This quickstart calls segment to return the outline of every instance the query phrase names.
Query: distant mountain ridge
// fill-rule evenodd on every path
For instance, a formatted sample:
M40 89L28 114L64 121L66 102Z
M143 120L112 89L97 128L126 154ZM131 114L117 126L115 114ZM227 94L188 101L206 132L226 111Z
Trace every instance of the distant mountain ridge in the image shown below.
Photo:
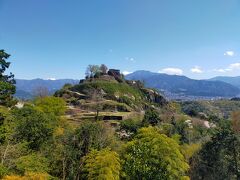
M155 73L147 71L137 71L135 72L130 74L126 76L126 79L131 80L140 80L144 82L147 87L153 88L170 93L177 94L184 96L194 96L215 97L232 97L236 96L240 94L240 89L228 83L219 81L198 80L194 80L184 76L172 75L163 74L159 73Z
M215 81L220 81L225 82L232 85L237 87L240 88L240 76L233 77L223 76L219 76L215 77L208 80Z
M16 92L15 96L22 99L30 99L34 96L34 92L37 88L41 87L42 88L46 88L50 94L52 94L56 91L62 88L65 84L69 83L70 84L78 84L79 82L79 80L70 79L66 79L48 80L41 79L37 78L39 79L26 80L22 79L16 79Z
M240 95L240 76L236 77L229 77L221 76L217 77L207 80L195 80L184 76L172 75L151 72L141 70L143 71L137 71L125 76L126 79L131 80L140 80L144 82L147 87L154 88L164 92L168 96L172 99L171 96L176 100L180 95L183 99L186 96L216 97L234 97ZM17 90L15 96L21 99L30 99L34 97L34 92L37 88L42 87L48 89L49 93L52 94L56 91L62 88L66 83L73 84L78 84L80 80L68 79L46 80L38 78L38 79L27 80L21 79L16 79L16 84Z

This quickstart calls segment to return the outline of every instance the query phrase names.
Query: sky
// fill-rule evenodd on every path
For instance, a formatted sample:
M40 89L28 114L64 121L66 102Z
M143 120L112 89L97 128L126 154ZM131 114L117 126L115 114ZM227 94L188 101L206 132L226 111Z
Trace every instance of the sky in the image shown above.
M183 75L196 79L205 79L217 76L240 76L240 0L234 0L135 0L38 0L0 0L0 48L12 55L8 60L12 62L10 70L14 73L16 78L30 79L37 78L54 78L58 79L65 78L79 79L84 77L85 70L88 64L105 64L110 68L116 68L125 73L133 72L137 70L148 70L154 72Z

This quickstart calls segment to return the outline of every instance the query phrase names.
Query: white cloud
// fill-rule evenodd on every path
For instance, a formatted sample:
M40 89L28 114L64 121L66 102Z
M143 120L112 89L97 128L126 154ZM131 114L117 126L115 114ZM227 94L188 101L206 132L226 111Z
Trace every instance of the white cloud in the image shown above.
M128 61L132 62L136 62L136 60L132 57L126 57L125 59Z
M123 71L122 74L125 75L131 74L132 72L127 71Z
M226 69L214 69L213 71L221 73L225 73L226 71Z
M231 57L235 55L235 52L233 51L226 51L224 54L224 56L230 56Z
M218 69L214 69L213 71L223 73L229 72L237 70L240 70L240 63L232 63L234 64L230 64L227 68L223 69L223 68Z
M193 73L203 73L203 69L202 71L201 67L197 66L194 67L189 70Z
M55 81L57 79L55 78L47 78L47 80L50 80Z
M240 63L234 63L229 65L229 69L236 70L236 69L240 69Z
M163 73L171 75L182 75L183 74L183 70L178 68L173 68L169 67L171 68L165 68L157 72L159 73Z

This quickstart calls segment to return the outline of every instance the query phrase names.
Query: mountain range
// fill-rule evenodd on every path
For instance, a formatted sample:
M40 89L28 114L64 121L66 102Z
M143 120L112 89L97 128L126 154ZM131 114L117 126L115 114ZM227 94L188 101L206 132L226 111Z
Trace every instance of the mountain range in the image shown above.
M233 77L223 76L219 76L215 77L208 80L215 81L220 81L228 83L239 88L240 88L240 76Z
M44 88L49 92L47 93L52 94L56 91L60 89L66 84L75 84L79 83L79 80L69 79L50 80L39 79L38 77L38 79L28 80L20 79L16 79L16 92L15 96L21 99L29 99L33 98L38 88Z
M127 75L124 77L129 80L139 80L143 82L147 87L156 89L163 92L170 99L179 99L210 98L228 98L235 97L240 95L240 77L227 77L221 76L213 78L206 80L197 80L191 79L185 76L174 75L170 75L141 70ZM28 80L20 79L16 79L16 84L17 90L15 96L21 99L30 99L34 97L35 91L39 88L45 88L48 90L49 94L53 94L55 91L60 89L63 85L67 84L78 84L80 80L68 79L50 80L38 79Z
M225 97L223 98L238 96L240 93L240 89L237 87L229 83L218 80L210 79L212 80L197 80L191 79L185 76L171 75L164 74L160 73L155 73L147 71L137 71L135 72L130 74L126 76L126 79L131 80L139 80L143 82L148 87L157 89L164 92L167 96L171 96L172 97L168 97L171 98L175 99L176 97L183 98L188 96L191 97L191 96L196 97L210 97L208 98Z

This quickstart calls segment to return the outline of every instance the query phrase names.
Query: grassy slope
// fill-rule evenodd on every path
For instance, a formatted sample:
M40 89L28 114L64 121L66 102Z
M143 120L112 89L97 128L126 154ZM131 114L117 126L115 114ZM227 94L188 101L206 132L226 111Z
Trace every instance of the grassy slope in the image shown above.
M91 96L91 92L97 89L99 90L102 89L105 93L105 94L104 98L108 100L119 101L117 102L122 103L135 109L146 103L145 98L142 92L138 89L128 85L129 84L123 83L112 82L102 81L97 81L93 82L89 82L81 84L76 85L70 89L73 91L80 92L80 93L87 94Z
M87 83L79 84L73 87L72 90L73 90L83 93L87 90L92 89L103 89L107 94L112 95L120 95L118 96L127 95L132 95L137 99L141 99L142 95L140 91L137 89L132 87L125 83L118 83L102 81L95 81L97 82L93 82Z

